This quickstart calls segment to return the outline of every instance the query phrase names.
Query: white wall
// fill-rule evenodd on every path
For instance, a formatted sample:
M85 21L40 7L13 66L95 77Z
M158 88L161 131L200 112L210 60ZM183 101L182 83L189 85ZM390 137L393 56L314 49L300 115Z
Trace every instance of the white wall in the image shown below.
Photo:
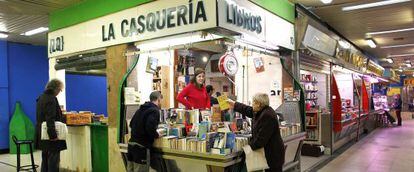
M337 72L335 72L334 75L337 82L338 88L338 90L340 94L341 99L350 99L351 101L351 105L353 105L353 96L354 86L352 76L352 74L348 74Z
M150 94L153 90L153 75L152 73L148 73L146 72L147 62L149 57L157 58L158 60L158 66L170 66L170 88L172 96L170 96L170 107L173 107L175 98L174 99L173 92L174 88L173 81L173 73L174 69L173 64L174 51L172 50L167 50L163 51L159 51L148 53L144 53L140 55L140 58L136 67L137 77L138 92L140 96L141 103L143 103L147 101L149 101L149 96Z
M49 80L53 79L57 79L61 80L64 84L65 85L66 85L65 78L65 70L55 70L56 60L56 58L50 58L49 61ZM62 105L66 110L66 89L64 89L57 97L58 100L60 105Z
M247 57L243 56L243 50L236 50L235 54L238 59L239 65L239 69L237 73L235 78L236 86L236 94L238 98L238 101L245 103L250 104L253 96L257 93L267 93L270 97L270 105L272 108L276 108L282 104L283 96L282 94L274 96L270 96L270 91L272 90L272 86L275 82L279 86L278 90L282 90L282 66L278 57L270 56L262 54L249 52ZM256 57L262 57L264 64L265 71L257 73L255 68L253 64L253 59ZM244 76L243 80L243 66L245 66Z

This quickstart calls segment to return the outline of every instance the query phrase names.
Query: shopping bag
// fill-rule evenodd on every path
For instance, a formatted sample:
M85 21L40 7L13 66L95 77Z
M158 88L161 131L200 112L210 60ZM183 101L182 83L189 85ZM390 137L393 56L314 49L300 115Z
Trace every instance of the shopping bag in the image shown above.
M251 145L247 145L243 147L246 157L246 163L247 171L257 171L262 170L269 169L265 155L264 148L261 148L256 150L252 150L250 146Z
M58 140L66 140L66 138L68 131L66 124L58 121L55 122L55 127L57 135ZM43 122L41 126L41 140L49 140L49 135L48 135L46 122Z

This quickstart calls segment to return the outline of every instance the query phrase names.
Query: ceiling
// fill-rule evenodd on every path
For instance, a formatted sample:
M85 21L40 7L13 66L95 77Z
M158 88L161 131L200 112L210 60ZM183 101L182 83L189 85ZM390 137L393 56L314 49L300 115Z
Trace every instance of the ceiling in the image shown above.
M25 32L31 30L41 27L48 27L48 14L53 11L63 8L81 1L82 0L0 0L0 32L6 33L10 36L6 39L7 41L24 43L36 45L47 45L47 32L30 36L25 36L19 35Z
M327 23L349 40L362 49L372 55L378 58L382 61L381 66L388 67L399 68L405 61L410 60L414 66L414 55L394 58L394 63L390 64L384 60L390 55L409 54L414 54L414 45L408 47L392 48L381 48L387 46L406 44L414 44L414 30L395 33L369 35L366 33L400 29L414 28L414 1L378 7L349 11L342 11L342 7L376 2L380 2L377 0L334 0L329 4L324 4L319 0L291 0L292 2L302 4L315 14L320 17L321 20ZM377 48L370 48L365 41L366 38L373 38L377 44Z

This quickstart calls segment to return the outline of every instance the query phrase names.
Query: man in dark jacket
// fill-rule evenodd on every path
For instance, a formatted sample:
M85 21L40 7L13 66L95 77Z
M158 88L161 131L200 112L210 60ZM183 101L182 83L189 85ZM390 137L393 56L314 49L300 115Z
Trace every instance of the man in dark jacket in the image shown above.
M55 124L56 121L64 122L63 116L60 108L59 103L56 97L62 90L64 88L64 84L60 80L54 79L47 83L46 88L43 94L39 96L37 100L36 113L37 117L36 132L36 137L39 149L43 150L42 151L42 157L41 172L59 172L60 151L67 149L66 140L58 140ZM41 126L43 122L46 122L47 130L48 135L50 139L48 140L41 140Z
M252 136L251 140L249 144L252 150L256 150L264 147L265 155L266 159L270 169L264 170L271 172L282 172L285 156L284 144L281 136L279 128L279 124L276 112L269 106L269 98L267 94L261 93L257 93L253 98L253 106L248 106L241 103L235 102L231 100L228 101L230 106L234 107L234 111L238 112L245 116L249 117L253 119L252 124Z
M162 95L159 91L155 91L150 94L150 101L140 106L139 110L135 113L130 123L131 131L131 139L129 140L128 151L128 160L130 161L128 165L128 171L142 171L142 166L138 164L146 158L146 149L151 149L151 167L157 171L161 171L161 164L160 156L156 154L153 150L153 144L155 139L159 137L157 130L160 119L160 109L159 107L162 99Z
M214 92L214 87L211 85L207 85L206 88L206 90L208 94L210 97L210 104L211 106L216 105L218 105L218 101L217 98L216 98L212 96Z
M394 110L395 108L398 124L398 126L401 126L402 124L401 112L402 108L402 102L400 94L398 94L394 96Z

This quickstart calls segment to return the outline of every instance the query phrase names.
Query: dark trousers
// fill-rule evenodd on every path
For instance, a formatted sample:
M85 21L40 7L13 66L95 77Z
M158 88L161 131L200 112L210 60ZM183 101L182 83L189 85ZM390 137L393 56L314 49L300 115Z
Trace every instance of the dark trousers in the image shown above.
M387 117L387 118L391 124L395 122L394 116L393 118L388 111L386 111L384 112Z
M41 168L41 172L59 172L60 155L60 151L42 151L42 159Z
M396 114L398 122L398 125L401 126L402 124L401 111L402 110L396 110Z

